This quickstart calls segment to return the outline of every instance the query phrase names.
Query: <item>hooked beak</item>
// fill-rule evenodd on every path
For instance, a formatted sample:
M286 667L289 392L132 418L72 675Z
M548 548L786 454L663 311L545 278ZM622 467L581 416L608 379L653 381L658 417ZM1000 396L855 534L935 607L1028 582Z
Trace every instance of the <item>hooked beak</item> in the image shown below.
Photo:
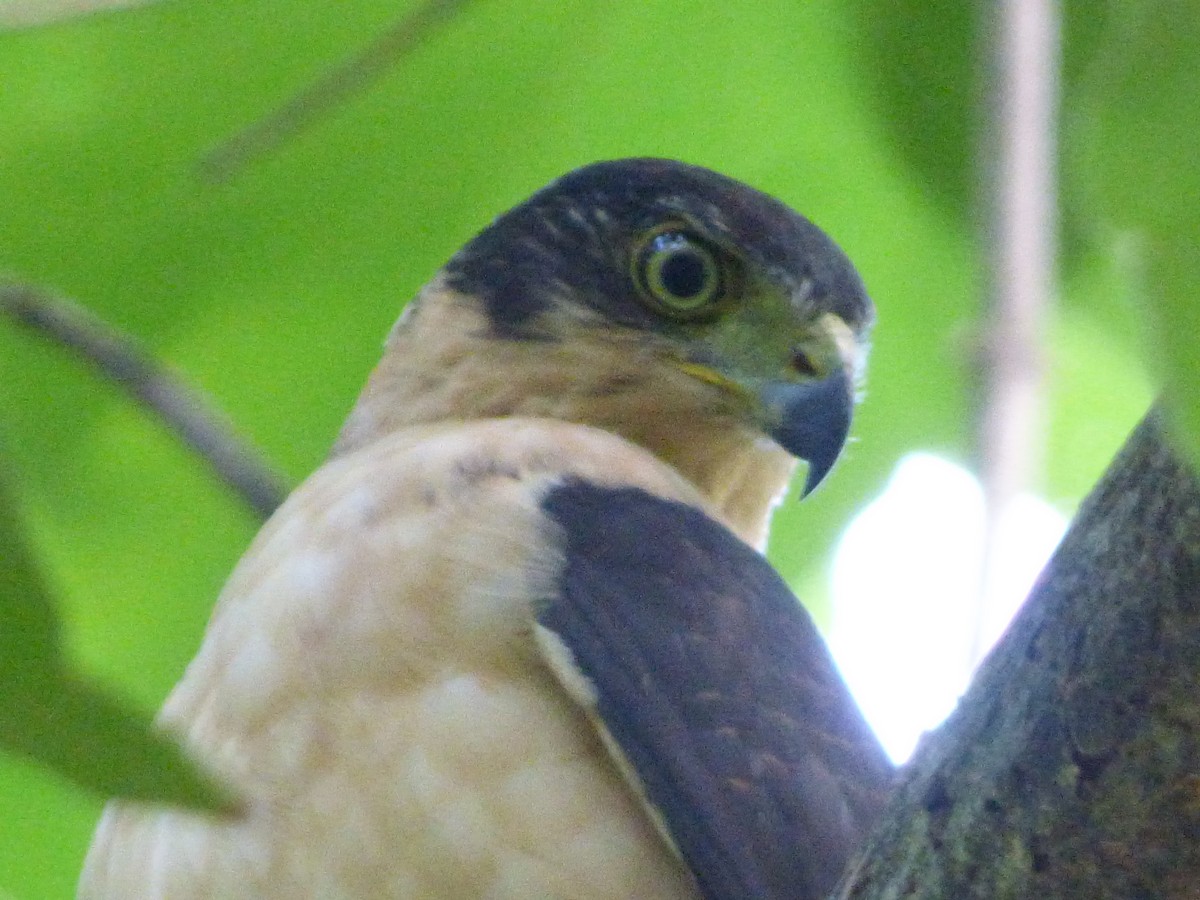
M853 385L843 366L837 366L832 373L821 380L802 383L772 381L763 386L759 395L768 417L768 433L777 443L791 454L808 462L808 470L802 497L806 497L824 478L831 469L847 439L853 408Z

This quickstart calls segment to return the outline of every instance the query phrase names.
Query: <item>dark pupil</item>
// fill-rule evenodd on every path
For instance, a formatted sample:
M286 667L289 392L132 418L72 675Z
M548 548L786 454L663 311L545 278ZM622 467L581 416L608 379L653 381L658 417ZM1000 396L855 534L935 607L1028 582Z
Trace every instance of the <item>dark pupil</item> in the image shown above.
M707 271L704 260L696 253L688 251L679 251L670 255L662 263L659 274L662 286L675 297L687 299L695 297L705 289Z

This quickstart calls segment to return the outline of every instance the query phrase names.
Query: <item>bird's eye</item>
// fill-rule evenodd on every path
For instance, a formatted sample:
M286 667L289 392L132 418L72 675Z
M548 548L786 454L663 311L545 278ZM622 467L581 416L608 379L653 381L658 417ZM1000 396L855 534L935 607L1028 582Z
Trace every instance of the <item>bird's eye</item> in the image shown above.
M685 231L676 229L657 232L646 241L635 259L635 279L642 292L660 308L673 315L685 317L703 313L722 296L722 272L715 252L707 243Z

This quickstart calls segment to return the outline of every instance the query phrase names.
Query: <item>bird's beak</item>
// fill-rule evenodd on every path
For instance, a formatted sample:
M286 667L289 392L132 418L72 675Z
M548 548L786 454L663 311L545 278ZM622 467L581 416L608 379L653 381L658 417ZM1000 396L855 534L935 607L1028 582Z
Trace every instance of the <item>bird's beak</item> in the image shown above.
M854 397L854 388L845 368L839 365L823 379L800 383L781 381L771 381L760 387L759 398L767 418L767 431L774 440L789 453L808 462L808 470L802 496L807 496L823 479L832 467L846 441L851 421Z
M856 375L861 351L858 336L834 313L825 313L815 320L797 322L793 304L788 297L774 298L768 295L757 304L749 304L741 316L732 316L690 347L686 359L676 364L692 377L715 387L733 400L733 409L792 456L808 461L808 470L802 497L811 493L832 468L847 439L856 395Z

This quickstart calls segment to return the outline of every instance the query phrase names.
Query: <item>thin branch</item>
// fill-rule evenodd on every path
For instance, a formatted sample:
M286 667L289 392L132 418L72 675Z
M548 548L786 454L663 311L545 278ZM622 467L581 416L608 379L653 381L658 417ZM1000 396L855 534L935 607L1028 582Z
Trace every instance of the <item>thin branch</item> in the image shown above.
M989 230L989 299L984 347L979 445L981 476L989 513L983 584L994 583L989 570L1005 562L996 556L1000 521L1013 500L1035 480L1040 466L1043 419L1044 367L1041 338L1046 312L1052 301L1055 261L1056 196L1055 143L1058 87L1059 11L1056 0L995 0L987 33L992 67L989 80L991 118L987 134ZM988 596L984 591L976 631L975 659L988 642L981 637L999 630L988 619Z
M0 29L17 29L34 27L69 18L113 11L123 8L148 3L153 0L1 0L0 5ZM5 895L0 891L0 899Z
M203 157L199 166L202 179L214 183L226 182L252 161L276 149L353 96L366 90L403 56L415 48L421 40L449 21L466 6L469 0L429 0L385 31L363 50L328 72L277 109L220 144Z
M154 360L150 353L132 338L117 331L78 304L34 286L16 283L0 283L0 313L64 346L92 363L101 373L152 412L216 471L217 476L263 519L270 515L286 496L289 489L284 479L265 462L260 451L238 436L232 423L209 399Z

